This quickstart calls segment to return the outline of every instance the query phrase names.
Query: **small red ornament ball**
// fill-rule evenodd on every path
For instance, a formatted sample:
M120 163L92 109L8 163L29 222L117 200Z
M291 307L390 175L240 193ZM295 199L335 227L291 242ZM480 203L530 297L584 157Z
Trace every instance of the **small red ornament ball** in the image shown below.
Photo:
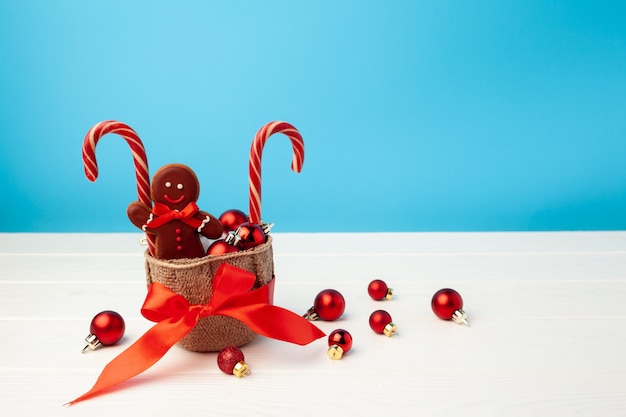
M391 315L385 310L377 310L372 312L369 319L369 324L373 331L380 334L384 334L388 336L392 336L396 330L396 325L393 323Z
M245 250L250 249L254 247L262 244L267 241L267 237L262 228L257 224L245 222L238 227L235 232L239 239L237 245L240 249Z
M237 247L228 243L224 239L220 239L215 241L211 244L207 250L207 255L214 255L214 256L226 254L227 253L238 252L239 250Z
M248 221L248 217L243 211L236 209L231 209L226 211L220 215L219 220L222 225L225 232L227 233L235 230L243 223Z
M125 330L125 323L121 315L114 311L107 310L99 313L92 319L90 327L90 333L96 336L101 345L112 345L118 342L123 337Z
M463 304L463 300L458 292L449 288L444 288L436 292L432 297L431 304L432 309L435 315L441 319L446 320L451 320L456 310L462 310Z
M378 279L370 282L368 286L368 293L372 299L377 300L391 299L393 291L387 285L384 281Z
M319 293L315 298L313 308L320 319L327 321L333 321L338 319L345 311L345 300L343 296L339 291L332 289L325 289Z
M230 375L234 374L238 377L242 377L250 373L248 365L246 364L243 352L235 346L228 346L219 351L217 358L218 368L223 372Z
M328 356L332 359L339 359L346 353L351 349L353 341L351 334L347 330L341 329L337 329L329 334L328 341L329 348L328 351Z

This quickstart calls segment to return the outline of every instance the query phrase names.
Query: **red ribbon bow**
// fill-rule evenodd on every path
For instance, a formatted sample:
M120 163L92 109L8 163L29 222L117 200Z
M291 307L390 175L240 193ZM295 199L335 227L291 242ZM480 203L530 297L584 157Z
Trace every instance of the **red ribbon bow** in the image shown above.
M202 225L202 221L193 217L199 210L199 208L195 202L191 202L179 211L170 209L167 205L160 203L155 203L152 212L159 217L157 217L148 222L146 226L155 229L173 220L180 220L184 223L195 228L197 228Z
M255 280L254 274L229 264L222 264L213 278L213 295L207 305L191 304L182 296L175 293L160 283L152 283L141 311L146 318L157 323L133 344L110 362L105 367L91 390L67 404L71 405L99 394L104 390L138 375L153 365L176 343L194 328L200 318L213 315L222 315L231 317L242 321L255 333L272 338L301 345L305 345L325 335L321 330L304 318L288 310L269 304L269 290L267 285L251 290Z

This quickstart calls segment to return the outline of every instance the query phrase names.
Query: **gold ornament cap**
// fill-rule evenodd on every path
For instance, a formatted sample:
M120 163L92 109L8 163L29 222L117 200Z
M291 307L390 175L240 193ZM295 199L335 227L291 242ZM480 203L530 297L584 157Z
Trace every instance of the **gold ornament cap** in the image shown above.
M261 220L259 224L259 225L265 234L266 235L270 235L272 227L274 226L274 223L268 223Z
M307 310L307 311L302 317L310 321L314 321L319 319L319 317L316 311L314 305Z
M451 319L458 324L464 324L468 326L469 326L469 322L467 320L467 316L466 312L462 309L456 309L452 315Z
M87 349L92 350L94 350L102 344L95 334L89 334L85 339L85 343L86 343L85 347L81 350L83 354Z
M397 329L397 325L392 322L391 322L385 326L383 330L383 334L389 337L393 336L396 333Z
M241 240L241 238L237 232L238 231L230 231L225 238L225 242L233 246L238 246L238 245Z
M241 378L245 376L250 375L251 373L249 366L246 362L242 361L239 361L233 368L232 374L236 376L236 377Z
M388 287L387 292L384 298L387 300L391 300L393 296L393 288L389 288Z
M330 359L337 360L341 359L343 355L344 351L342 347L338 345L335 344L330 346L327 352L327 354Z

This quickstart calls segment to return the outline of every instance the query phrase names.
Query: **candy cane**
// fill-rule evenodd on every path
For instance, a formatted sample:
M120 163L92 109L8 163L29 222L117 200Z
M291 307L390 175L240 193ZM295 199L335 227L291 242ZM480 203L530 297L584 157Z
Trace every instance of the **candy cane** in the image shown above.
M150 208L152 207L152 201L150 197L150 182L147 159L145 149L141 140L135 131L129 126L120 122L110 120L98 123L91 128L86 135L83 142L82 153L85 174L88 180L95 182L98 176L98 167L95 154L95 149L98 142L105 134L117 134L124 138L130 147L132 153L135 169L138 197L139 201L143 203ZM153 252L153 241L148 234L148 242L150 251Z
M249 171L250 200L249 203L249 222L257 224L261 222L261 163L262 151L266 141L272 135L276 133L284 133L291 141L293 152L293 156L291 168L294 172L301 172L304 159L304 144L301 135L296 128L287 122L276 121L268 123L259 130L255 136L250 150Z

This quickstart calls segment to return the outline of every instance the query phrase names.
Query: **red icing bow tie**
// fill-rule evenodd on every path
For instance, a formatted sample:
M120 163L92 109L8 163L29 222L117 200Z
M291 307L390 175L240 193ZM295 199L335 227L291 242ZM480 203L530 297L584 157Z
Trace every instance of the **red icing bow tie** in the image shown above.
M210 302L204 305L191 304L183 297L173 292L162 284L152 283L141 311L146 318L157 323L133 344L110 362L105 367L91 390L69 403L71 405L99 394L106 389L129 379L146 370L154 364L176 343L194 328L200 318L213 315L222 315L232 317L245 323L255 333L272 338L301 345L305 345L325 335L321 330L304 318L288 310L269 304L269 291L267 285L251 290L256 278L254 274L229 264L222 264L213 278L213 292Z
M155 203L152 211L157 217L147 223L148 227L155 229L173 220L180 220L186 224L195 228L197 228L202 225L202 221L193 217L199 210L199 208L195 202L191 202L179 211L170 209L167 205L160 203Z

